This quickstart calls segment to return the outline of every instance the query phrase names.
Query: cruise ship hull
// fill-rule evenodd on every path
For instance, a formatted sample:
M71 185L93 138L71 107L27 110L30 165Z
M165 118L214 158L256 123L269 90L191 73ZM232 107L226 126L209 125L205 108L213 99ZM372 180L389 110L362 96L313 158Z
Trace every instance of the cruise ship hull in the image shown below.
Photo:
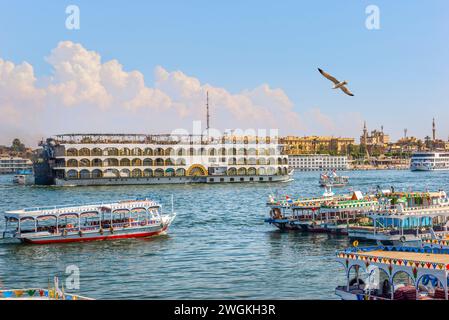
M119 185L146 185L169 184L179 184L202 183L214 184L215 183L232 183L265 182L285 182L292 179L292 174L288 175L265 175L263 176L259 175L231 176L198 176L166 177L147 177L149 178L141 177L137 178L127 177L108 178L72 179L55 179L55 185L60 186L96 186Z

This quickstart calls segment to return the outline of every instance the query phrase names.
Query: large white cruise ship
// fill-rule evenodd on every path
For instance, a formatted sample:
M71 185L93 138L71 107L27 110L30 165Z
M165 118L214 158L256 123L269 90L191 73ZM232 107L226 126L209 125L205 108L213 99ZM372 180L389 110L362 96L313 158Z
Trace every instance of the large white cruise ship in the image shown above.
M413 171L422 171L445 170L449 170L449 152L416 152L412 154L410 165L410 169Z
M35 172L36 184L59 185L110 185L133 184L190 183L226 183L249 182L277 182L290 180L292 173L288 166L288 156L282 154L281 146L274 137L242 136L225 135L221 137L212 137L197 135L154 135L132 134L67 134L54 136L40 143L42 150L41 156L35 164Z

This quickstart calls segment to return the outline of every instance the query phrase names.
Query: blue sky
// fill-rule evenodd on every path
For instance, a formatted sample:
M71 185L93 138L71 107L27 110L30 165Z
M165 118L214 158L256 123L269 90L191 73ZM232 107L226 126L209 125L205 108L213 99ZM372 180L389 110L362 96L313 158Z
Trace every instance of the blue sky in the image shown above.
M449 85L449 2L444 0L418 1L260 1L45 1L8 1L0 0L0 58L18 64L25 61L32 65L37 78L52 75L52 66L45 59L60 41L71 41L98 53L103 62L117 58L125 71L138 70L144 75L146 84L152 87L154 80L154 68L159 65L170 72L178 70L207 84L225 89L231 93L237 93L257 87L265 83L272 88L281 88L293 104L293 110L306 120L309 110L319 110L326 121L332 121L333 125L321 125L293 128L280 131L299 135L314 134L357 136L363 119L367 119L369 130L384 125L385 131L397 139L407 127L409 135L423 137L431 134L430 127L432 117L437 118L438 136L447 140L449 133L448 89ZM349 87L356 96L350 97L331 89L331 84L316 72L318 66L339 78L349 80ZM70 4L78 5L81 12L81 30L72 31L65 29L65 7ZM365 8L372 3L380 8L380 30L365 29ZM281 130L287 123L278 123Z

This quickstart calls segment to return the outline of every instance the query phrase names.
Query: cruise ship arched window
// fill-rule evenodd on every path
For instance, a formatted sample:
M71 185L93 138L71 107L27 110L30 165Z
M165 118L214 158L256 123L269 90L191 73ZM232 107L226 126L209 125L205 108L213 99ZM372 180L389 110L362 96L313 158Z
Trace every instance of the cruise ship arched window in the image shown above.
M175 170L173 168L169 168L165 170L165 176L174 176L175 174Z
M260 158L257 160L257 164L260 165L266 165L267 163L266 159L264 158Z
M92 178L101 178L103 175L102 171L98 169L94 169L96 170L93 170L91 174Z
M119 166L119 161L117 159L113 158L108 158L104 160L104 166L112 167L117 166Z
M255 148L249 148L248 151L248 155L257 155L257 152Z
M193 148L189 148L189 151L188 152L190 156L196 156L196 150Z
M245 148L239 148L238 153L238 155L247 155L248 153L247 154L247 149Z
M78 171L76 170L70 170L68 171L67 172L67 178L72 179L78 178Z
M173 166L175 165L175 161L171 158L169 158L165 160L165 165L168 166Z
M278 167L277 172L278 175L282 175L283 172L281 167Z
M91 176L90 172L88 171L90 170L83 169L85 170L81 170L79 176L82 179L89 179Z
M276 163L276 162L275 158L268 158L267 163L269 165L275 165Z
M249 158L247 162L249 165L257 165L257 161L256 158Z
M139 148L133 148L132 151L131 155L132 154L134 156L142 156L143 154L142 150Z
M120 161L120 166L127 166L127 167L131 165L130 160L126 158L122 159Z
M239 174L237 175L246 175L246 168L239 168L237 173Z
M157 158L155 161L155 165L158 166L164 166L164 160L161 158Z
M78 152L77 149L73 148L71 148L66 151L66 156L78 156Z
M79 162L79 166L82 167L90 167L90 160L86 159L81 159Z
M284 164L283 163L283 162L282 158L278 158L277 160L277 164L280 165Z
M177 150L177 155L180 156L186 156L187 154L186 150L183 148L181 148Z
M150 148L146 148L144 151L144 155L152 156L153 154L153 150Z
M245 165L247 163L247 159L245 158L238 158L237 164L240 165Z
M67 167L78 167L78 161L75 159L71 159L67 160Z
M235 148L231 148L230 150L229 148L228 155L237 155L237 149Z
M266 155L266 150L263 148L258 148L256 153L258 154L256 155L260 155L262 156Z
M175 152L173 148L167 148L165 151L165 156L174 156L175 154Z
M211 148L210 150L209 148L209 156L216 156L216 149L215 148Z
M134 169L132 172L132 177L142 177L142 171L139 169Z
M105 171L104 169L103 176L105 178L115 178L120 176L120 172L116 169L106 169Z
M144 177L152 177L153 175L153 170L151 169L145 169L143 172Z
M276 153L276 149L274 148L269 148L269 155L275 155Z
M156 148L154 154L156 156L164 156L165 154L164 150L161 148Z
M92 167L102 167L103 165L103 161L100 160L102 159L98 159L96 158L92 160Z
M91 155L92 156L102 156L102 150L99 148L94 148L93 150L92 148Z
M79 150L78 155L79 156L90 156L90 150L86 148L83 148Z
M201 149L200 147L199 155L206 156L207 156L208 153L207 152L206 148L202 147Z
M129 148L124 148L120 149L119 155L122 156L127 156L131 155L131 152Z
M176 170L176 176L185 176L186 174L186 170L182 168L180 168Z
M257 168L251 167L247 170L247 174L250 175L256 175L257 172L256 169Z
M224 148L220 148L218 152L219 154L220 155L225 156L226 154L226 149Z
M263 167L262 167L258 169L258 175L266 175L266 169Z
M154 176L157 177L163 177L164 175L164 170L162 169L156 169L154 172Z
M120 176L123 177L130 177L130 170L126 169L122 169L121 171L120 169Z
M233 165L237 164L237 162L236 158L229 158L228 161L228 165Z
M237 175L237 171L236 168L232 167L227 170L227 175Z
M277 172L276 171L274 167L269 167L267 170L267 174L269 175L273 175Z
M136 158L132 160L132 166L142 166L142 160L137 158Z
M185 166L186 164L186 160L182 158L177 158L176 161L176 165L179 166Z
M144 159L143 164L143 166L153 166L153 160L148 158L146 159Z
M115 148L109 147L104 150L104 155L107 156L118 156L119 152L117 148Z

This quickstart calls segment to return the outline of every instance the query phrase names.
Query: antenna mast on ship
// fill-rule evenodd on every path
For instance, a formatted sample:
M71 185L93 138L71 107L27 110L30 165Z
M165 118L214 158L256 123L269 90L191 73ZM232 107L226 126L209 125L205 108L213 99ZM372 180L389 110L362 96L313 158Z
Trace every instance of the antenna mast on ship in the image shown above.
M209 95L207 90L206 104L207 112L207 128L206 126L207 135L209 135L210 122L209 105Z

